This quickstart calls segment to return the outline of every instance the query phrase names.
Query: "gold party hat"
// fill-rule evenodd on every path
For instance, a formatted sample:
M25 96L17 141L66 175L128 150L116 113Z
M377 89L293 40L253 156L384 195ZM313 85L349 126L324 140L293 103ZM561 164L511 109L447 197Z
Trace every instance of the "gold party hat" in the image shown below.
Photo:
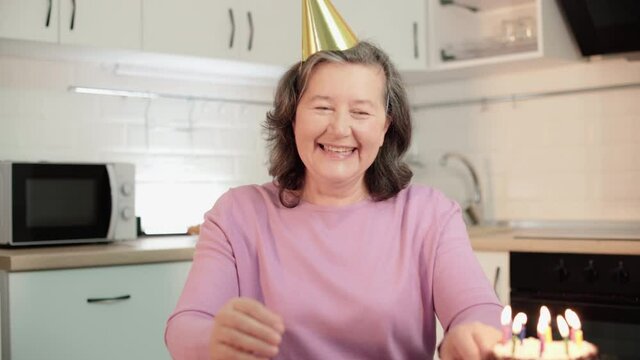
M302 43L302 60L304 61L315 52L323 50L346 50L356 45L358 41L353 32L333 5L330 0L303 0Z

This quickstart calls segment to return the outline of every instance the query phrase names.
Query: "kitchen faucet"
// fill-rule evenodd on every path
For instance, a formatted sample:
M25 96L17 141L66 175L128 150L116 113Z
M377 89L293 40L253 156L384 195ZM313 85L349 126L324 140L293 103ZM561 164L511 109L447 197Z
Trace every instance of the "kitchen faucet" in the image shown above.
M443 155L440 160L440 164L443 166L447 165L449 159L456 159L463 163L471 175L474 188L474 195L472 201L465 209L465 211L472 225L479 225L482 221L482 198L481 189L478 176L474 167L467 157L459 153L453 152L448 152Z

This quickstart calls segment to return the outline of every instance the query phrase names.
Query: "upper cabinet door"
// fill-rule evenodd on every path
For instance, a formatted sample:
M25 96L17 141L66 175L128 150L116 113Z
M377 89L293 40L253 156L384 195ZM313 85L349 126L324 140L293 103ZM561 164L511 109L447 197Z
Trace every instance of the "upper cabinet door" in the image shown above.
M58 41L58 8L59 0L0 0L0 38L6 38L52 42L54 43Z
M141 0L60 0L60 44L73 44L126 49L141 49Z
M248 61L289 67L293 64L300 61L302 56L301 33L302 29L301 24L302 11L300 0L246 0L245 5L240 15L241 19L240 40L239 44L242 58Z
M385 0L332 0L335 6L360 40L369 40L378 45L389 55L396 66L400 70L425 70L427 66L426 45L426 2L422 0L405 0L401 2L396 2Z
M234 58L238 56L239 48L247 46L245 40L240 38L239 32L241 27L246 25L246 14L242 13L237 5L238 1L230 0L184 0L180 1L172 0L143 0L144 15L143 20L143 50L156 52L199 56L217 58Z

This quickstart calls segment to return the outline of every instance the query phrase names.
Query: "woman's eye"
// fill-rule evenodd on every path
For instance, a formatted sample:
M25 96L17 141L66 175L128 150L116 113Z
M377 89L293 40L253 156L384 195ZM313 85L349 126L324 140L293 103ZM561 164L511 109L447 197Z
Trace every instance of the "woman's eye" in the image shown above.
M331 110L329 107L321 106L316 106L315 109L318 110L326 111Z
M353 111L352 113L357 116L361 117L370 116L371 114L365 111Z

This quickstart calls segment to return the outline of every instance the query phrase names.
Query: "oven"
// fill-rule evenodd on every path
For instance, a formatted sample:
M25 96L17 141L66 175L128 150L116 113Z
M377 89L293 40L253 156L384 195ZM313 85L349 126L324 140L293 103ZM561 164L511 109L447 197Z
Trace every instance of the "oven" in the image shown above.
M527 334L535 337L537 320L541 304L550 308L554 319L556 314L564 314L565 309L570 308L577 312L581 319L585 340L593 343L599 347L601 360L619 360L640 359L640 256L621 255L512 252L510 256L510 270L511 304L514 312L523 311L531 317L527 324ZM554 339L561 338L554 327Z

